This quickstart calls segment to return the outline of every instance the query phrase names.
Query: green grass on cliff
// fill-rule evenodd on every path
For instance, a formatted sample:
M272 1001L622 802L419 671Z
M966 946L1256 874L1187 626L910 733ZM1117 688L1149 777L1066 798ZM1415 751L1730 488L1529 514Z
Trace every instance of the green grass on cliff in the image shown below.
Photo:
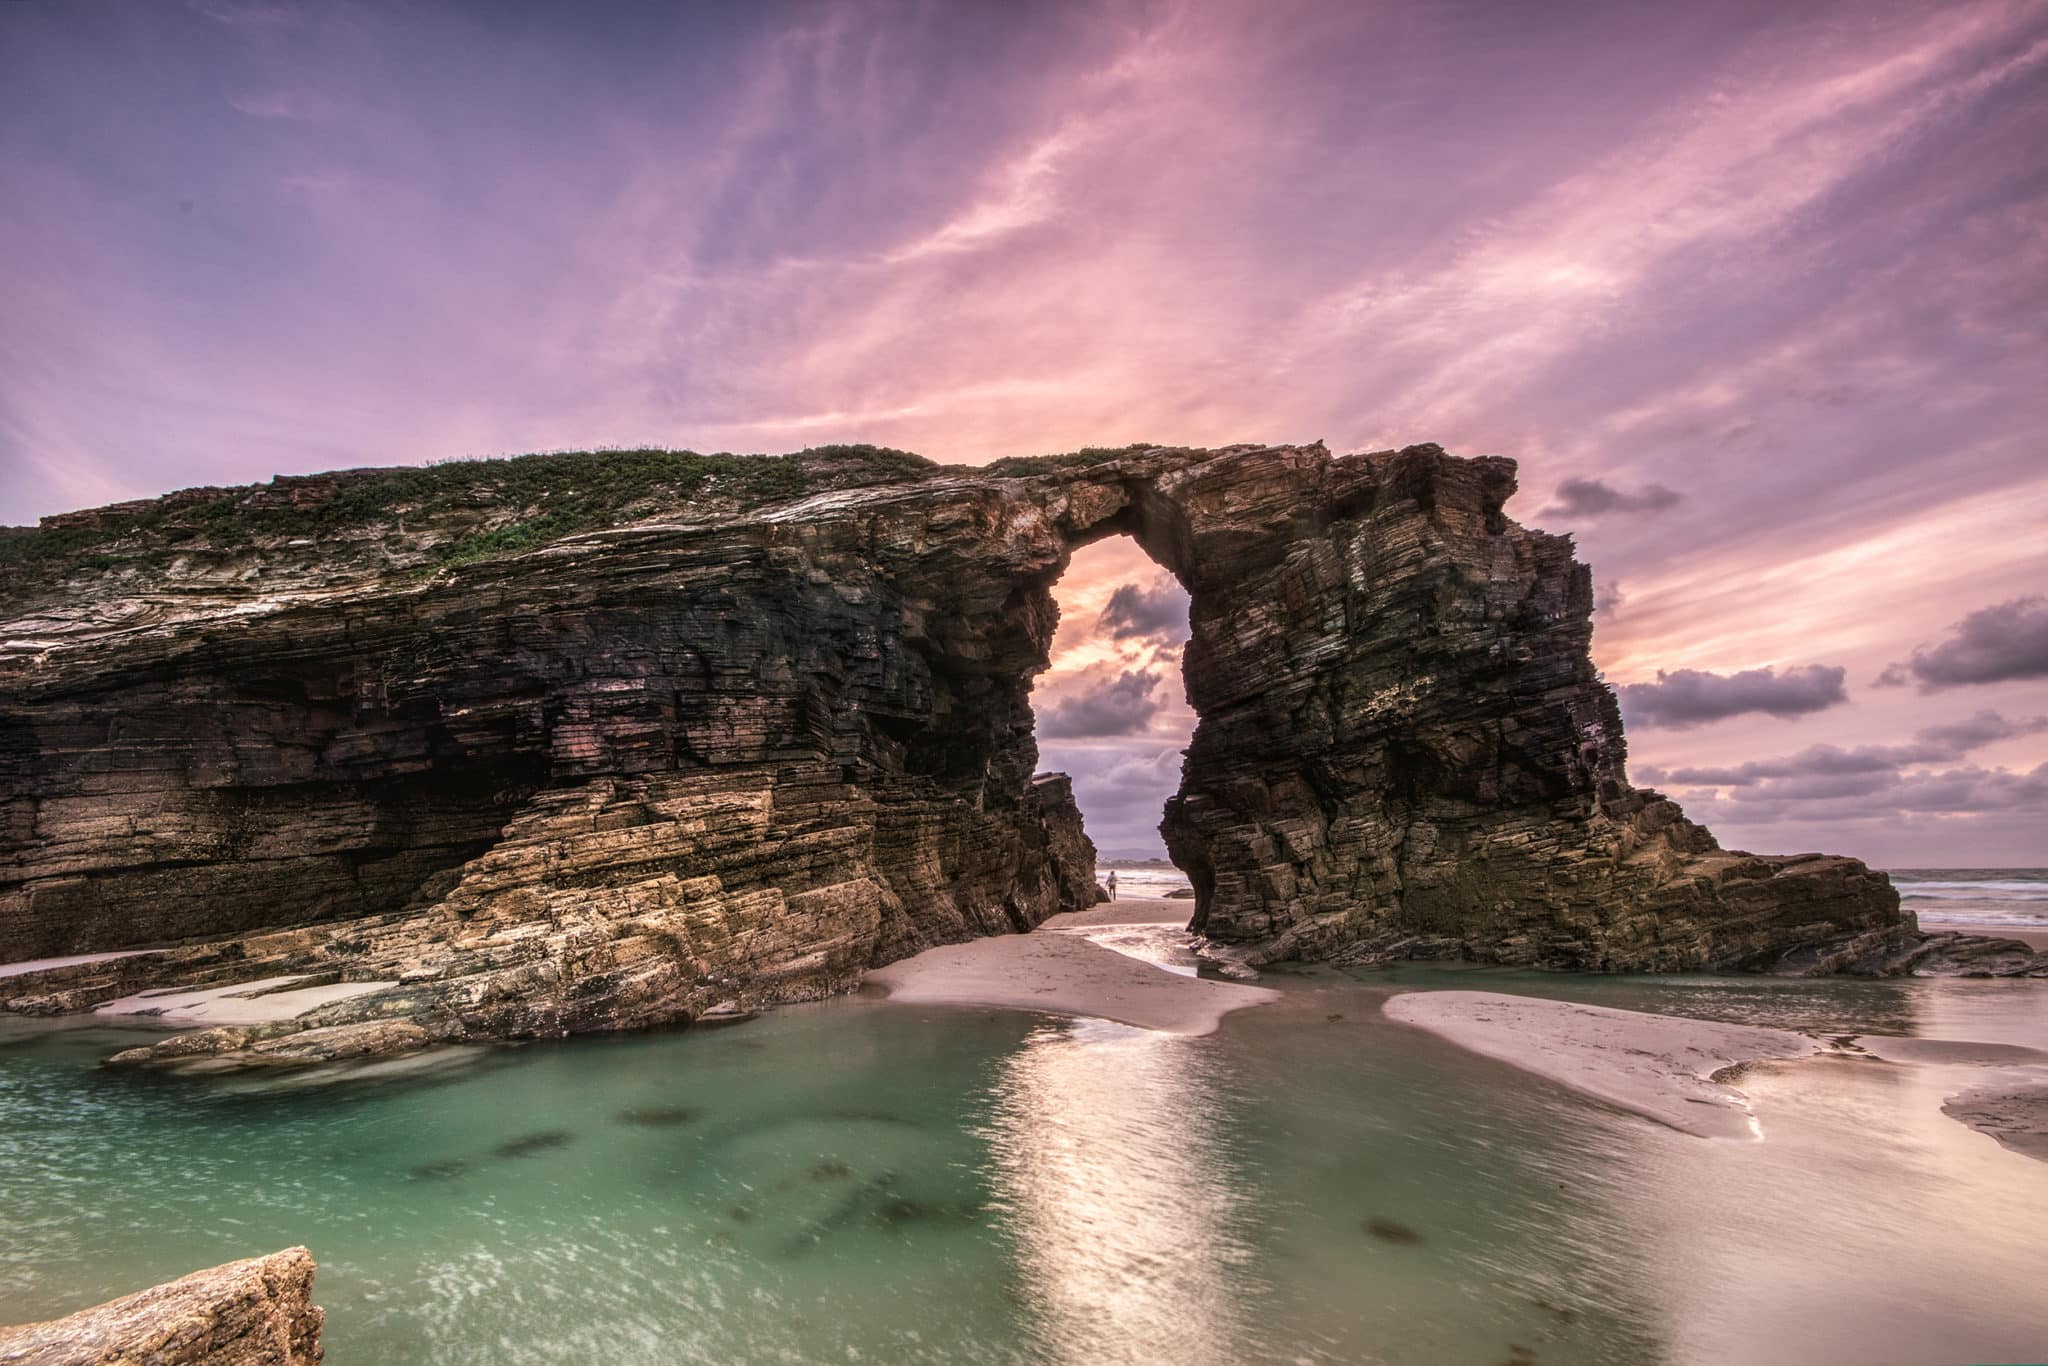
M53 518L38 528L0 528L0 573L15 583L52 585L74 576L127 569L152 575L182 556L215 561L260 549L267 562L299 553L308 565L367 557L425 572L520 553L578 533L662 515L737 513L826 491L916 481L950 469L908 451L869 445L832 445L779 456L712 454L649 447L549 453L279 477L259 486L190 489L158 498ZM1007 479L1084 468L1151 448L1140 444L1000 459L974 472Z
M1120 447L1089 447L1066 453L1001 458L981 467L981 472L997 477L1024 477L1092 466L1155 448L1151 443L1140 442Z
M783 456L712 454L651 448L566 452L281 477L266 484L230 489L199 489L54 520L55 525L0 530L0 569L44 579L108 569L124 563L147 567L183 553L230 553L248 545L385 539L399 545L424 534L435 539L431 567L465 563L528 550L562 537L639 518L694 510L743 511L824 491L923 479L940 467L911 452L865 445L822 446Z

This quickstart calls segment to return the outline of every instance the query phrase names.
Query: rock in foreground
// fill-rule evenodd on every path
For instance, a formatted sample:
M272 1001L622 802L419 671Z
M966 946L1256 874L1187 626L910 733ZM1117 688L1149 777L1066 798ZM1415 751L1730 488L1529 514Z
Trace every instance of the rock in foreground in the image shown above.
M295 1247L263 1257L231 1262L52 1321L0 1329L0 1366L257 1366L309 1366L322 1360L321 1332L324 1311L311 1303L315 1262L306 1247Z

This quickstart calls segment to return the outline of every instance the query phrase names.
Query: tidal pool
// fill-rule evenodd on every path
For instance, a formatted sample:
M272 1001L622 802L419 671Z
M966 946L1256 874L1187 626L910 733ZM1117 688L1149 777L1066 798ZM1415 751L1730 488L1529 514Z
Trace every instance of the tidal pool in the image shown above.
M1353 979L1330 971L1268 976L1286 995L1197 1039L1007 1012L895 1006L861 998L782 1010L746 1026L471 1051L331 1084L141 1076L96 1065L134 1033L0 1020L0 1322L53 1316L223 1260L304 1242L315 1251L329 1362L928 1362L1849 1363L2040 1360L2048 1356L2048 1169L1940 1115L1958 1070L1826 1059L1756 1068L1744 1081L1767 1135L1761 1143L1701 1141L1616 1113L1377 1016L1391 986L1485 987L1798 1028L2048 1044L2048 988L2039 983L1796 983L1714 978L1609 980L1417 968Z

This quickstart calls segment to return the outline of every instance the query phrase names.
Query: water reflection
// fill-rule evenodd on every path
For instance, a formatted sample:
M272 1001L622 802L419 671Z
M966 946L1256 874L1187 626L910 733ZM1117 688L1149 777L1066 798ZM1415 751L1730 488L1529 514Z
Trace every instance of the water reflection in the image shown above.
M1159 1361L1194 1363L1241 1360L1258 1288L1244 1231L1245 1183L1225 1144L1227 1098L1215 1072L1215 1058L1192 1040L1096 1021L1041 1027L1003 1064L989 1135L997 1203L1014 1243L1033 1332L1045 1360L1076 1363Z

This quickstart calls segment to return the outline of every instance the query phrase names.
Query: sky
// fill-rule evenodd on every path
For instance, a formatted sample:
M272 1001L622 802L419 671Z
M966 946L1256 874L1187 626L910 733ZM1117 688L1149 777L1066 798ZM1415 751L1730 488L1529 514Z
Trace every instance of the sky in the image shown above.
M1340 452L1427 442L1521 461L1517 520L1574 535L1599 587L1595 658L1624 700L1635 780L1671 793L1733 847L1850 852L1886 866L2048 863L2048 0L1660 5L1629 3L770 3L731 5L20 0L0 6L0 523L171 489L338 467L620 443L757 451L870 440L957 462L1116 443L1326 442ZM1091 830L1106 849L1147 851L1187 733L1171 584L1125 541L1089 549L1059 588L1066 616L1037 701L1045 759L1073 771Z

